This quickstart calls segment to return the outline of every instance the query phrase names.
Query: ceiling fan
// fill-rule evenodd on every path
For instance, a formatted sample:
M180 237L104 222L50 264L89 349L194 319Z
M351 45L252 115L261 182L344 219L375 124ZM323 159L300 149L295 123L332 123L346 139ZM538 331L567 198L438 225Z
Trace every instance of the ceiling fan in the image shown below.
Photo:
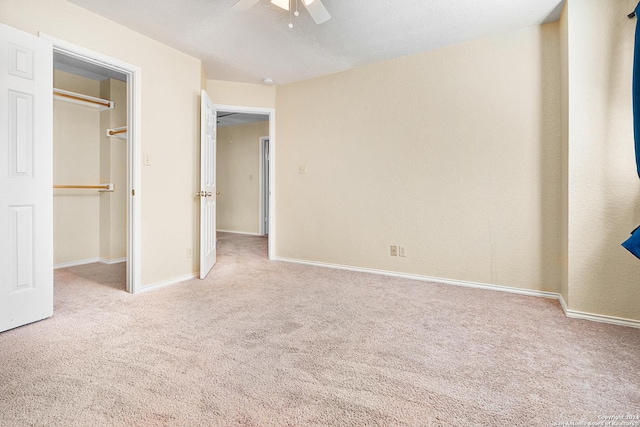
M329 20L331 17L321 0L300 0L316 24L321 24ZM298 0L271 0L271 3L279 7L288 11L291 11L293 3L295 6L295 16L298 16L297 6ZM240 0L231 8L238 11L244 11L249 9L259 2L261 0ZM290 22L289 27L291 28L294 26Z

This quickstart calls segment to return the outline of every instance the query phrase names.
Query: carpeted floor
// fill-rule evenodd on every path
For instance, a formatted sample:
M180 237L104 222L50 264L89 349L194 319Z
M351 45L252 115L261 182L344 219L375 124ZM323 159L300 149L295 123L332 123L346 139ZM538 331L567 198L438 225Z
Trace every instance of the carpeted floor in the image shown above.
M629 415L628 426L640 426L640 401L640 330L566 318L556 301L503 293L266 261L266 238L220 233L218 264L205 281L196 280L136 295L124 293L124 265L107 266L96 264L55 271L55 317L0 334L0 426L401 426L513 426L588 425L612 416Z

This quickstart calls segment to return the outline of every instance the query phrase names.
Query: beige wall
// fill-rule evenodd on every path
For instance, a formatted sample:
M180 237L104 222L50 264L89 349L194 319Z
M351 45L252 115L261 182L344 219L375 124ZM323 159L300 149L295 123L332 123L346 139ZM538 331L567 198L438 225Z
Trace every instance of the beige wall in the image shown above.
M107 136L107 130L127 125L127 83L112 79L106 79L101 82L101 97L114 102L114 109L102 111L100 136L101 142L100 173L102 183L114 183L114 192L101 192L100 201L100 257L107 261L119 260L127 256L126 238L127 224L127 140Z
M207 80L206 85L206 90L214 104L255 107L262 108L274 108L276 103L276 87L265 85L214 80Z
M277 88L276 204L278 256L538 290L559 292L561 270L560 249L560 124L558 27L555 23L399 59ZM407 246L407 258L389 256L390 244ZM308 174L298 174L298 165L307 165Z
M198 202L194 195L198 188L199 106L199 93L201 85L201 62L196 59L63 0L3 0L0 4L0 22L33 34L42 32L92 50L141 67L142 85L141 112L142 152L151 155L152 166L141 166L141 186L137 190L137 197L141 197L142 229L141 269L143 285L150 285L191 275L198 270L198 211ZM194 258L186 258L186 248L194 248Z
M606 0L567 0L568 36L568 136L569 156L568 179L569 192L568 241L569 246L568 281L569 307L574 310L640 320L640 292L639 288L640 262L619 245L640 222L640 188L634 162L631 90L635 21L625 17L638 3L633 0L614 1Z
M200 83L201 90L205 90L206 92L207 86L207 78L204 66L204 64L201 64L201 85Z
M561 200L561 253L562 265L560 293L564 300L569 305L568 278L568 205L569 201L568 196L568 145L569 130L568 110L569 106L568 101L568 90L569 86L568 75L568 15L566 2L559 22L560 48L560 69L561 91L560 95L561 101L561 171L562 181L559 189Z
M59 184L96 185L100 180L100 113L98 109L62 101L54 100L53 164L53 183ZM54 249L54 265L98 258L99 254L100 224L100 195L97 191L69 189L57 189L53 191ZM54 87L96 97L100 97L100 82L56 70L54 74Z
M260 233L260 137L269 136L269 121L218 128L217 135L217 188L220 194L217 199L217 230L256 234Z
M619 245L640 222L640 193L634 166L631 91L634 22L625 18L636 2L630 0L614 4L606 0L569 0L559 22L277 88L277 256L561 293L570 311L640 320L640 295L637 284L640 262ZM388 256L389 244L406 245L407 259ZM307 165L308 174L297 174L299 165Z

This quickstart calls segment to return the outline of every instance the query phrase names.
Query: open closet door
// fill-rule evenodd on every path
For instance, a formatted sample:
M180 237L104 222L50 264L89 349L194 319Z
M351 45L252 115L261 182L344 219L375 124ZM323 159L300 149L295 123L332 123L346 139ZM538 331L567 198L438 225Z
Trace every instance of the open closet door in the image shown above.
M201 157L200 190L197 194L200 198L200 278L204 279L216 262L216 187L216 128L217 120L215 108L204 89L201 93Z
M52 43L0 23L0 332L50 317L53 313L53 277L52 184L52 110L53 106L52 63Z

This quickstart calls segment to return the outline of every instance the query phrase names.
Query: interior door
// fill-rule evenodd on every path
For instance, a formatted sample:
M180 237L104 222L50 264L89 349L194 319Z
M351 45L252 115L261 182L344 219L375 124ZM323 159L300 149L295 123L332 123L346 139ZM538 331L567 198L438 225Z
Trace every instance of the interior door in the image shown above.
M197 194L200 198L200 278L204 279L216 262L216 195L216 135L217 115L213 105L204 89L201 93L201 157L200 190Z
M52 166L52 107L52 43L0 23L0 332L50 317L53 313L53 295Z

